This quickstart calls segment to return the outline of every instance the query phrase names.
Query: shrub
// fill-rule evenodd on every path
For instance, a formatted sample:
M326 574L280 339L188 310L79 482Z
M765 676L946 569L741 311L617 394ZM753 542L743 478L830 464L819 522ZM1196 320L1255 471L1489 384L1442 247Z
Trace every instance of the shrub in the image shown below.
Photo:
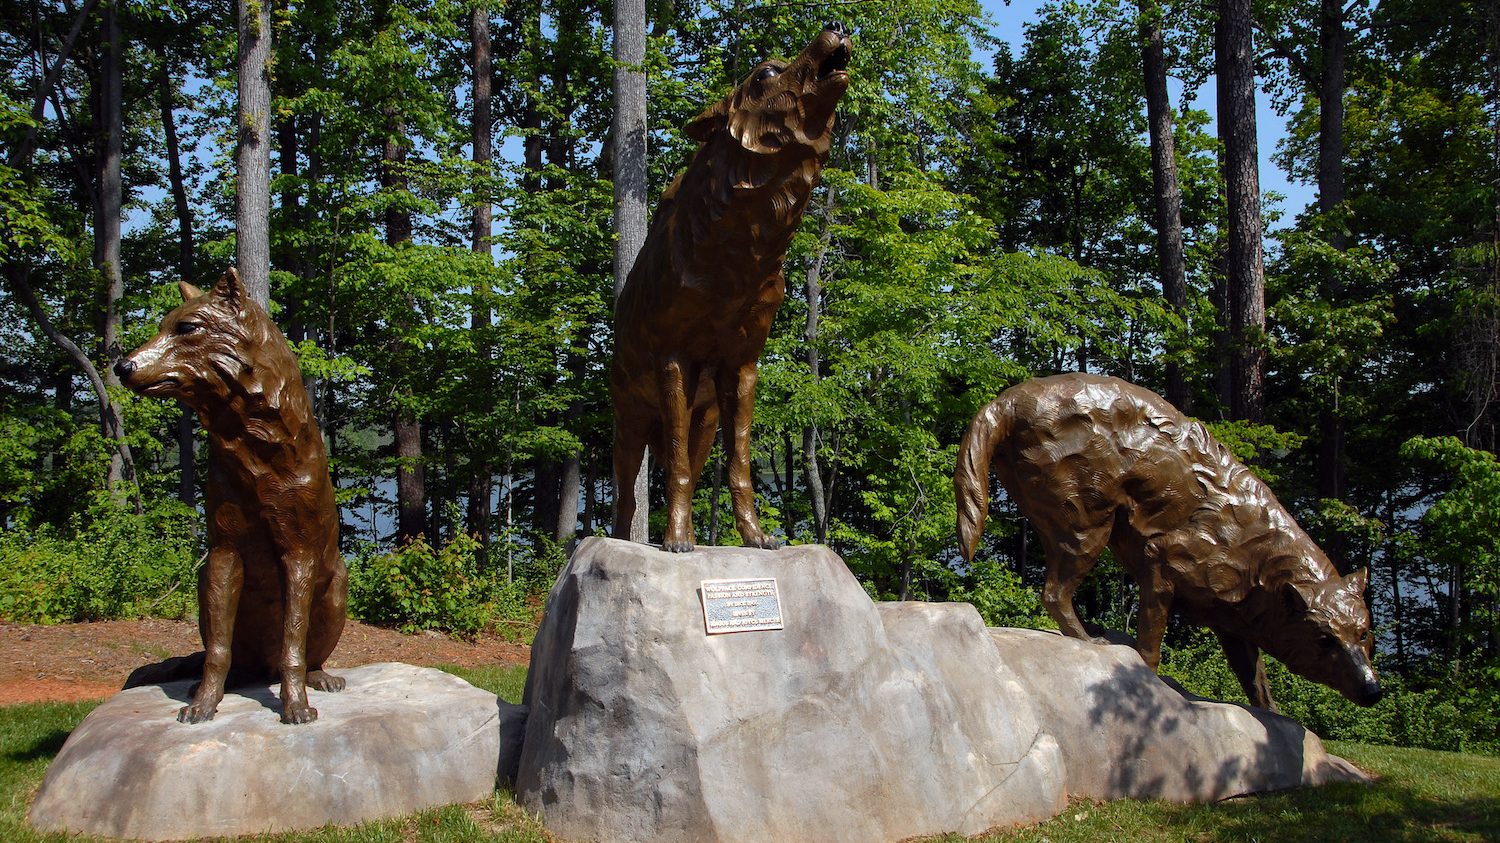
M534 609L524 579L506 581L502 575L481 572L478 563L480 543L470 535L461 533L436 550L422 536L388 553L377 553L367 549L350 562L349 607L353 617L371 623L395 626L404 631L437 630L470 635L490 628L513 640L527 640L534 631Z
M1025 586L1013 571L989 559L974 562L967 578L969 586L953 595L953 599L974 604L988 627L1018 627L1040 629L1053 629L1056 625L1042 607L1036 589Z
M1383 698L1374 706L1363 709L1331 689L1297 676L1273 659L1266 658L1267 673L1279 711L1325 739L1442 750L1500 754L1495 712L1474 695L1469 681L1450 681L1427 688L1413 688L1398 673L1382 673ZM1205 630L1197 630L1186 646L1164 648L1161 672L1178 680L1185 688L1205 698L1242 702L1247 701L1215 638Z
M156 616L188 617L196 610L196 572L199 559L198 520L195 510L173 500L152 501L142 516L105 502L72 519L65 531L47 526L14 528L0 533L0 617L13 622L56 623Z

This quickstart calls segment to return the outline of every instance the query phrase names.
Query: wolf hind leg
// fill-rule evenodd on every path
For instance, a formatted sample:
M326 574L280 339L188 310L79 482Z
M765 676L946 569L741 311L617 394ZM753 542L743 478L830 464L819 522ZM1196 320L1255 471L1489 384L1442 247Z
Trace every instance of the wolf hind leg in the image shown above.
M646 437L626 428L627 422L618 418L619 410L617 409L613 446L613 467L615 490L614 520L611 534L615 539L631 540L630 530L636 511L635 486L646 451ZM642 541L648 540L646 536L641 536Z
M1059 542L1048 542L1046 549L1047 575L1042 594L1044 607L1065 635L1082 640L1097 640L1088 631L1076 613L1073 601L1074 592L1094 567L1107 542L1109 534L1108 528L1080 534L1070 548Z

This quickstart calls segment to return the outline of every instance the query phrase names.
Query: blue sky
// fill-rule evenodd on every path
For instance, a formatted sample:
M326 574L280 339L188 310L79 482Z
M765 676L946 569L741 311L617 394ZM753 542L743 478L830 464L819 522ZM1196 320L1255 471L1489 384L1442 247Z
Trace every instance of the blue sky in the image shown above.
M1286 136L1286 121L1271 108L1269 97L1262 92L1257 94L1257 132L1260 161L1260 184L1262 193L1275 192L1286 197L1273 205L1283 212L1278 226L1287 226L1302 209L1316 199L1313 185L1293 183L1271 160L1279 141ZM995 35L1010 44L1014 55L1020 55L1024 41L1024 26L1035 19L1044 0L1012 0L1008 4L1000 0L980 0L982 6L996 22ZM1211 118L1216 119L1216 105L1213 93L1213 81L1211 77L1195 99L1195 106L1208 112ZM1173 87L1172 96L1180 97L1180 87ZM1181 103L1174 98L1173 106L1178 107Z

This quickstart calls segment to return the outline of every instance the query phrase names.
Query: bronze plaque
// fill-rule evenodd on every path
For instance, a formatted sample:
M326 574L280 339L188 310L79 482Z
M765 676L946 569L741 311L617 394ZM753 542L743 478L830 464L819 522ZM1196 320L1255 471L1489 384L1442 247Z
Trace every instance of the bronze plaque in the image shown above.
M700 591L707 635L784 629L776 578L744 578L701 581Z

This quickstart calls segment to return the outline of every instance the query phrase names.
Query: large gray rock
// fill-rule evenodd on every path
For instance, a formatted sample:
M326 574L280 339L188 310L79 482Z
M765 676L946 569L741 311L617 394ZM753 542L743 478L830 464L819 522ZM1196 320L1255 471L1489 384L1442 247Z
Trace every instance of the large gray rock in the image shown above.
M1003 662L1028 679L1030 694L1047 731L1058 740L1066 766L1068 795L1104 800L1125 797L1164 799L1179 802L1206 802L1249 793L1320 784L1333 780L1366 781L1368 777L1344 760L1327 755L1318 737L1288 718L1247 706L1211 701L1185 693L1156 677L1131 646L1102 645L1035 630L993 629L989 632Z
M774 552L709 547L687 554L666 554L648 546L604 539L583 541L555 585L534 647L526 701L530 707L516 788L519 801L563 837L605 841L885 841L946 832L966 833L1052 816L1070 796L1163 798L1191 802L1359 776L1358 770L1325 754L1317 737L1285 718L1250 708L1190 698L1159 680L1129 647L1103 646L1028 630L987 630L968 604L872 603L840 559L824 546L801 546ZM701 580L775 576L779 586L785 630L707 636L698 592Z
M949 831L965 834L1053 815L1064 803L1061 759L1055 741L1042 730L1020 678L1000 660L977 613L967 604L873 604L840 559L824 546L800 546L773 552L728 547L671 555L647 546L606 539L585 539L554 587L534 648L526 701L530 710L517 784L519 801L563 837L613 841L887 841ZM702 579L776 577L785 630L707 636L698 593Z
M112 837L167 840L307 829L401 815L423 808L488 798L493 792L501 759L502 725L516 722L520 710L452 675L432 669L389 663L335 671L348 681L342 693L309 692L320 719L308 725L283 725L275 686L230 691L211 722L189 725L176 722L177 711L188 699L189 680L122 691L90 713L69 738L50 767L29 815L36 829L77 831Z

